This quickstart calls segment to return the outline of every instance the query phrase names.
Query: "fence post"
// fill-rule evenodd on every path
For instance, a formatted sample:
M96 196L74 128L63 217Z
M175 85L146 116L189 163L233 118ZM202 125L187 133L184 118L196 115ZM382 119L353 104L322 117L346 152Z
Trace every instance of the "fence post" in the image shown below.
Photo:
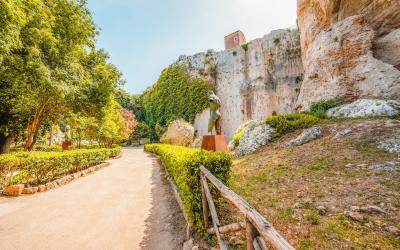
M246 230L247 246L247 250L255 250L253 243L255 238L258 236L258 233L256 229L252 224L247 218L245 218L246 226Z
M201 182L202 201L203 218L206 231L209 227L209 209L207 199L204 188L203 182ZM200 173L201 179L205 177L203 173Z

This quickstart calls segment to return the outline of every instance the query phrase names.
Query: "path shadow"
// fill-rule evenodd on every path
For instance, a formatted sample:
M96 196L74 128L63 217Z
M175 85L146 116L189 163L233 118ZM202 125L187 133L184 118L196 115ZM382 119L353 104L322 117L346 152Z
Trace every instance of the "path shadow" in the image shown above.
M183 215L175 198L172 190L168 182L165 177L165 169L158 163L158 159L148 154L148 157L153 160L152 167L152 173L151 206L150 215L145 221L146 223L145 236L140 244L142 250L169 250L182 249L182 246L185 240L186 232L186 223Z

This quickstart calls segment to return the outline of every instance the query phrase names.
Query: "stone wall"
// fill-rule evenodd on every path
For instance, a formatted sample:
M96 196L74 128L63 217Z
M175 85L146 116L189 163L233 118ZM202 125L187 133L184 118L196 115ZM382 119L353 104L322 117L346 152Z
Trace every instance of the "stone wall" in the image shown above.
M214 80L217 94L221 100L222 104L221 112L222 116L222 132L230 139L238 127L247 120L254 119L259 120L264 119L273 113L288 113L292 112L297 99L303 74L300 51L299 35L297 30L275 30L262 38L250 41L247 46L218 52L210 51L190 56L181 56L175 64L187 66L192 75L199 75L208 77ZM198 116L194 125L200 136L207 132L207 111L203 114ZM214 66L216 74L212 77L213 68Z

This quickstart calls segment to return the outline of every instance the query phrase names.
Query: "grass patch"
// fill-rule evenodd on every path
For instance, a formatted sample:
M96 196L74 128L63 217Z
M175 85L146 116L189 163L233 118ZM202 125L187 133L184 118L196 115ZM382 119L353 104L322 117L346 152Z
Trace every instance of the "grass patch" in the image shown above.
M269 117L265 122L267 124L271 126L276 129L279 134L283 134L294 131L298 129L302 129L307 128L318 123L320 121L319 118L309 114L298 113L300 114L296 114L278 115Z

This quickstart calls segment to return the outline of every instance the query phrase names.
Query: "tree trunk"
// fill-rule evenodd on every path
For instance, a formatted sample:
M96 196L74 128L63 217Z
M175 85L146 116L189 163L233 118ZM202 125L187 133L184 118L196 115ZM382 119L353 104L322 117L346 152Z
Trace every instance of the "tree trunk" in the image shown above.
M10 153L10 148L12 144L14 141L14 137L10 135L7 135L3 133L0 133L0 154Z
M49 146L52 146L53 142L53 138L54 134L53 136L53 130L52 126L50 126L49 135Z
M42 103L39 107L35 114L33 118L28 124L28 129L27 127L28 134L25 146L25 149L29 150L30 152L33 148L36 141L37 137L40 127L44 112L50 100L50 97L47 97Z

